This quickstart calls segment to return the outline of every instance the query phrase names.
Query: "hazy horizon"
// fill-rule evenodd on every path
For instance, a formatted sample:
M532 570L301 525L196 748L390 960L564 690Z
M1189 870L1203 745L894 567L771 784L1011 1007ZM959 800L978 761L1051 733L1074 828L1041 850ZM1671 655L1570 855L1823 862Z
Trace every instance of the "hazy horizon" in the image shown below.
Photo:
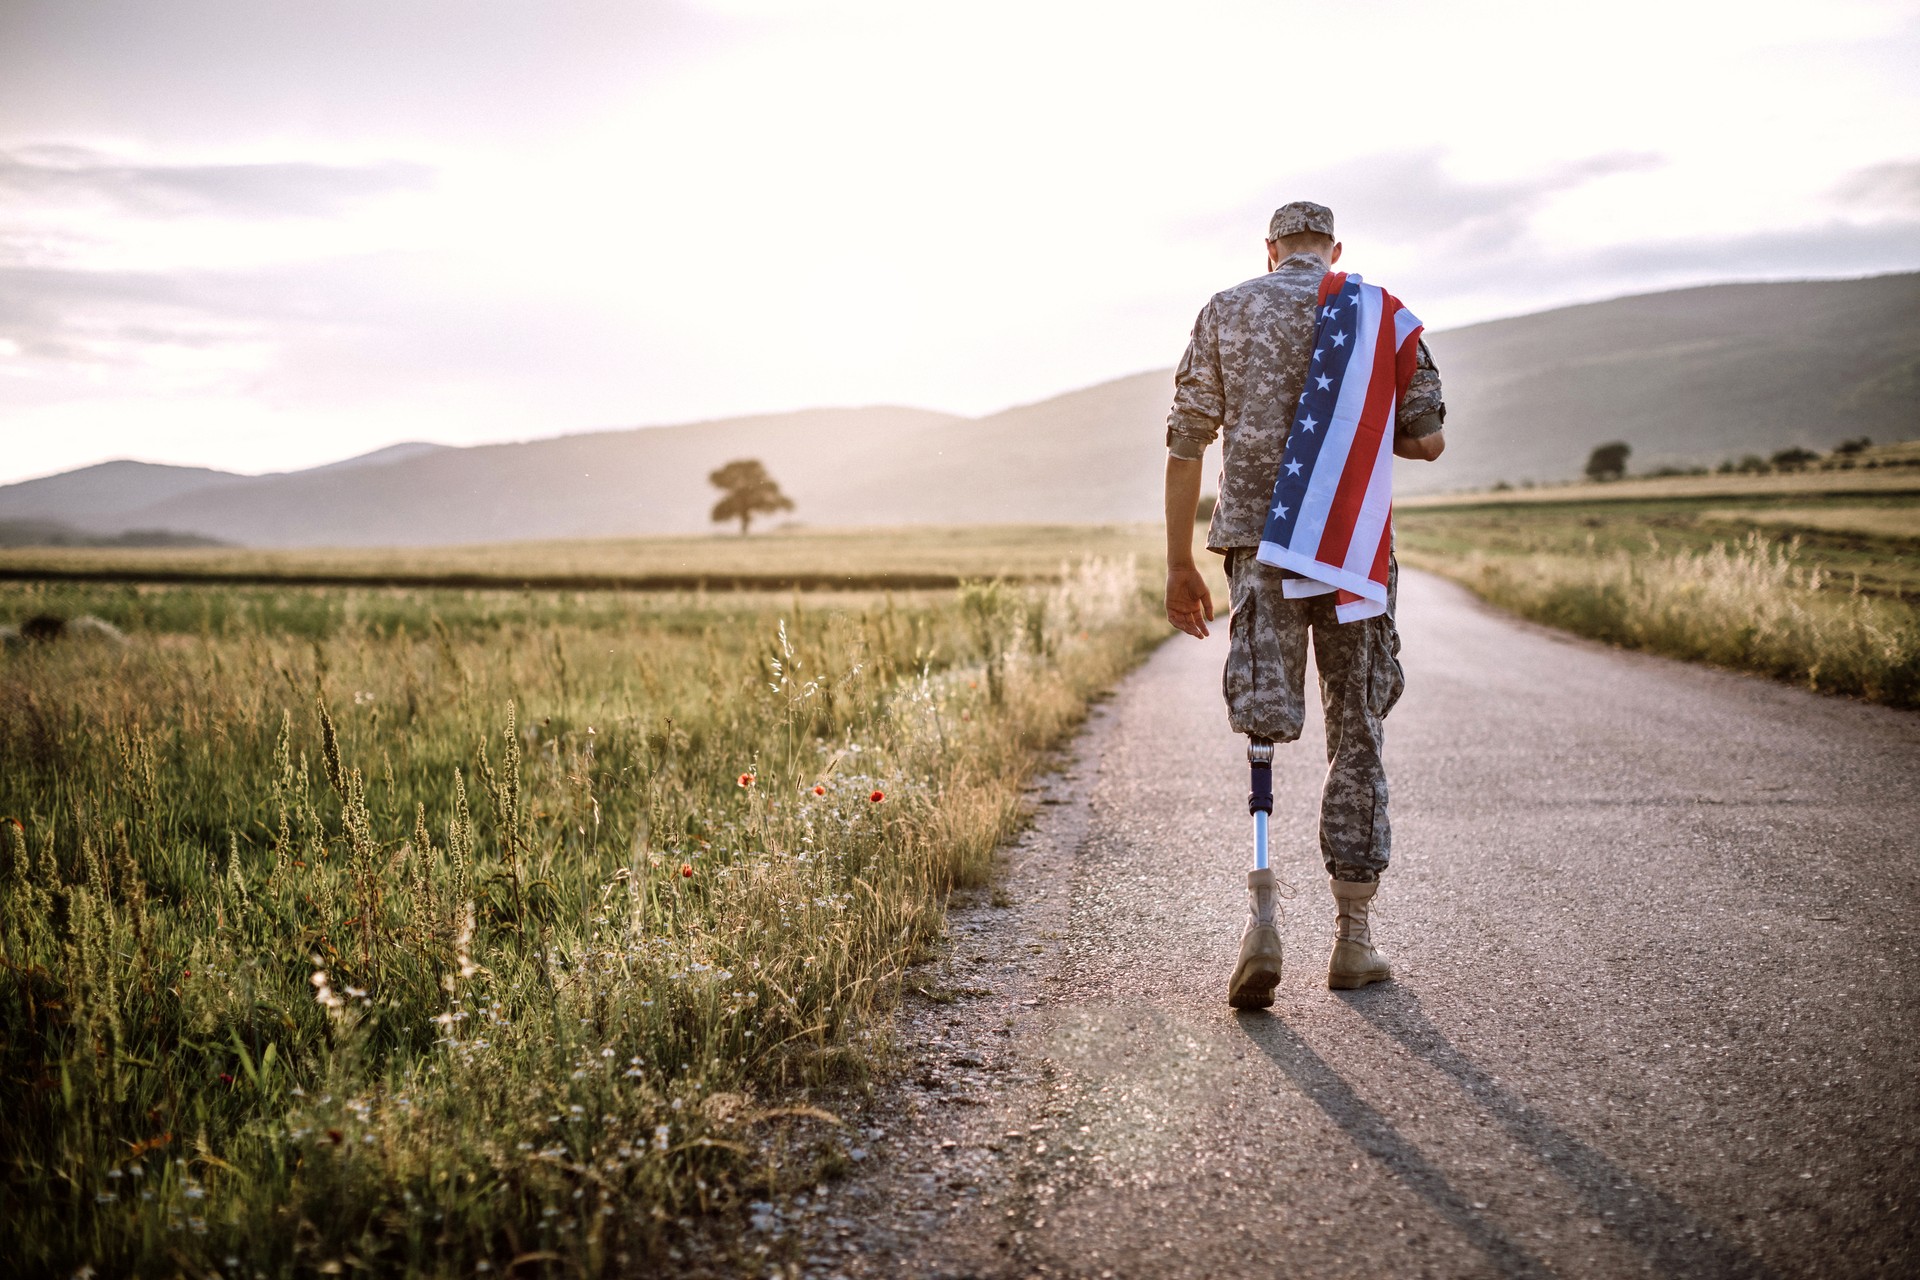
M32 475L0 478L0 485L23 482L112 463L127 462L166 466L195 466L241 476L258 477L327 467L411 445L448 448L462 448L524 444L601 434L694 427L751 418L797 415L815 411L842 411L875 408L900 408L947 415L964 421L985 418L1039 404L1091 388L1170 370L1166 369L1142 369L1119 373L1085 386L1064 388L1041 396L971 414L929 405L880 404L798 405L747 414L640 423L606 423L565 428L544 433L487 440L452 442L416 438L398 439L304 466L247 471L210 462L181 463L129 455L102 458ZM1492 317L1456 327L1461 329L1555 311L1586 304L1574 302L1505 317ZM1727 285L1794 282L1790 278L1782 280L1731 280L1710 282L1688 288L1711 288ZM1814 283L1874 278L1906 272L1886 272L1856 276L1810 277L1805 281ZM1613 301L1644 295L1624 294L1590 301Z
M1866 276L1920 267L1919 12L1890 0L1837 0L1812 23L1784 3L1623 4L1602 14L1386 0L1343 8L1227 2L1196 14L1140 5L986 3L955 15L858 0L563 4L531 10L504 0L422 0L347 13L275 0L191 0L162 12L131 0L84 6L24 0L0 14L0 484L121 457L255 474L303 469L412 440L465 446L855 404L911 405L972 417L1175 363L1204 298L1258 271L1266 212L1288 198L1319 198L1336 208L1350 267L1391 286L1436 330L1607 298L1707 283ZM1294 126L1299 90L1274 88L1301 55L1330 92ZM1331 50L1394 92L1352 93Z

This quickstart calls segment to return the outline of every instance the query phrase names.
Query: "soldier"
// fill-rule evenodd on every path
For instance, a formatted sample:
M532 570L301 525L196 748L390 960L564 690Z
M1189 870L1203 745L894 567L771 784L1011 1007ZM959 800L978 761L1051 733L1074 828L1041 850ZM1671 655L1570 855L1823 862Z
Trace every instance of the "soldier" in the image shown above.
M1280 586L1289 573L1256 560L1286 441L1311 361L1319 283L1342 254L1329 208L1301 200L1274 212L1266 235L1268 273L1216 294L1200 312L1179 369L1166 435L1167 617L1176 628L1203 639L1214 614L1210 593L1194 562L1192 542L1205 449L1222 436L1222 465L1207 546L1226 557L1231 609L1224 689L1232 729L1249 737L1257 810L1274 743L1297 740L1304 721L1304 666L1310 637L1318 669L1330 764L1321 807L1320 844L1338 914L1328 986L1347 990L1392 977L1390 967L1372 943L1367 913L1390 854L1382 721L1404 687L1392 607L1398 566L1390 564L1387 613L1341 624L1331 593L1289 599ZM1250 913L1227 998L1236 1009L1270 1007L1282 964L1274 874L1259 865L1249 875ZM1423 341L1412 380L1397 408L1393 453L1430 462L1442 453L1444 412L1439 374Z

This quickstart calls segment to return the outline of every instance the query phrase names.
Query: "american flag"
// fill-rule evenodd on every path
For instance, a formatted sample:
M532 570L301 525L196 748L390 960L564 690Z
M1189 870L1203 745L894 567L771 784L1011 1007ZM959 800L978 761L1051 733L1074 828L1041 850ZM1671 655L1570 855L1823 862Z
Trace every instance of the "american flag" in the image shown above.
M1397 298L1355 274L1327 273L1319 288L1315 343L1304 390L1297 404L1257 559L1300 575L1283 583L1284 595L1297 598L1337 591L1336 616L1342 623L1385 613L1391 536L1392 443L1398 402L1414 373L1422 324Z

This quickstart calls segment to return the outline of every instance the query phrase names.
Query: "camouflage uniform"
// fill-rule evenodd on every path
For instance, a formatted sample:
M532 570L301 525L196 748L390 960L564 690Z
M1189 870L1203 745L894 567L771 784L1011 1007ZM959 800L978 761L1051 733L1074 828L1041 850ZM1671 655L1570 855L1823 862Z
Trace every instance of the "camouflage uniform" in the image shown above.
M1227 556L1231 590L1230 650L1223 683L1234 731L1281 742L1298 739L1304 718L1304 663L1310 634L1319 671L1330 762L1321 815L1321 845L1330 875L1346 880L1373 880L1387 866L1391 852L1380 723L1404 687L1393 617L1397 564L1390 563L1389 611L1381 617L1345 624L1335 622L1333 594L1288 600L1280 591L1285 572L1255 560L1289 430L1311 360L1319 285L1327 267L1316 255L1296 252L1270 272L1215 295L1201 312L1177 374L1166 439L1171 456L1196 461L1218 435L1224 453L1207 546ZM1445 414L1440 379L1426 345L1421 341L1416 370L1397 411L1397 431L1416 438L1441 429ZM1323 207L1299 202L1275 212L1269 239L1308 230L1333 235L1332 214Z

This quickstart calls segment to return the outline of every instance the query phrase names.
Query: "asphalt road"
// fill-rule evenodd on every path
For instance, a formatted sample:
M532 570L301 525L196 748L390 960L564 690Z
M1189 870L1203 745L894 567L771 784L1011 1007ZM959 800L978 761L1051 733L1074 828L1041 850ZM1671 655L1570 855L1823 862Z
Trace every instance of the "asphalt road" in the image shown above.
M1409 690L1388 721L1395 857L1375 907L1376 935L1398 980L1351 994L1324 987L1333 913L1313 834L1325 754L1316 723L1275 761L1274 866L1300 890L1286 912L1287 968L1272 1011L1237 1015L1224 1005L1251 856L1243 743L1228 733L1218 691L1224 640L1172 639L1093 717L1069 769L1045 785L1037 825L1010 854L1001 909L982 902L953 912L953 946L899 1032L913 1065L854 1122L855 1177L761 1211L764 1259L823 1276L1911 1276L1920 1264L1920 717L1583 642L1492 613L1450 584L1408 572L1399 606Z

